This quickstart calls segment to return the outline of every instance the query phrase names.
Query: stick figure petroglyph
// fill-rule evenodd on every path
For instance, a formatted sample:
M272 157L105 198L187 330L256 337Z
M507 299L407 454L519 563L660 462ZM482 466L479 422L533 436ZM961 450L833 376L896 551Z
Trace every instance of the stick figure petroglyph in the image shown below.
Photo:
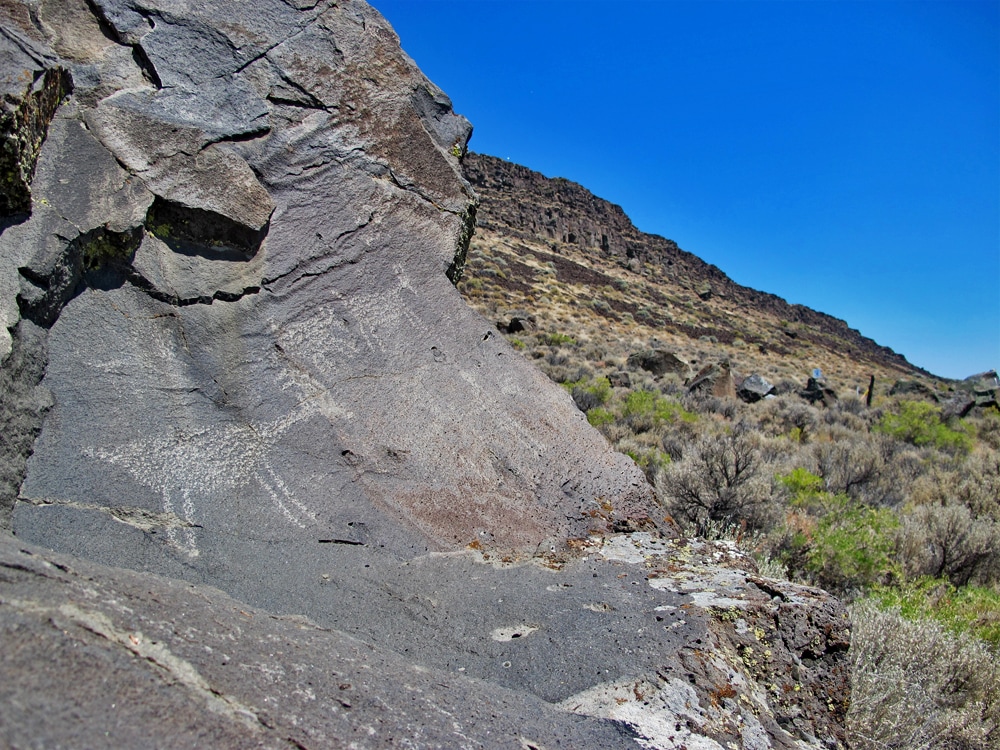
M263 488L285 520L301 529L317 519L307 506L297 499L269 460L268 453L290 428L320 411L314 400L306 400L283 418L261 423L224 423L197 430L133 442L112 448L89 448L84 454L122 467L138 481L161 495L164 513L181 521L166 528L168 543L191 558L199 555L196 536L198 504L255 484Z

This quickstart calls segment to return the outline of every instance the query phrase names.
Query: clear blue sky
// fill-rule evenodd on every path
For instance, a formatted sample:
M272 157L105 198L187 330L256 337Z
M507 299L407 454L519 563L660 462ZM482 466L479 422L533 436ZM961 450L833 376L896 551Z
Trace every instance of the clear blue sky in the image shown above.
M402 46L475 127L471 148L581 183L597 195L621 205L640 230L665 236L721 269L736 281L838 317L937 375L959 378L1000 366L1000 1L695 2L422 0L372 0L401 36Z

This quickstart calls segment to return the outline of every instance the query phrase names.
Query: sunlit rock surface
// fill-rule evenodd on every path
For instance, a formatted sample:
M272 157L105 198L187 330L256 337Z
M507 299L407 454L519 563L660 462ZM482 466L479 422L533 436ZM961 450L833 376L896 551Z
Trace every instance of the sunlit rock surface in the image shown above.
M203 745L324 746L513 747L836 746L846 703L844 610L819 592L765 582L731 551L678 542L633 461L612 451L563 392L532 368L455 291L475 215L475 197L459 166L471 128L401 50L391 27L365 3L63 1L3 5L3 80L26 74L32 85L6 88L9 109L22 112L51 79L67 82L57 110L36 106L46 138L36 154L16 160L22 180L0 238L3 523L14 530L3 542L0 624L5 629L4 740L59 745L77 732L95 746Z

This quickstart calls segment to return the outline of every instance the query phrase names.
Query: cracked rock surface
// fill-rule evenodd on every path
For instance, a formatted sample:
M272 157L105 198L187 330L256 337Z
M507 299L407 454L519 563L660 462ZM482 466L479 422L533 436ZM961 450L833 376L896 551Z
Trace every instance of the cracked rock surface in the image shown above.
M567 394L534 370L455 291L475 217L476 199L460 168L471 127L405 54L385 20L363 2L124 0L34 0L0 3L0 79L4 93L5 193L0 230L0 527L0 600L5 682L0 734L10 744L64 745L78 732L88 746L269 746L452 747L767 747L838 746L846 700L843 609L820 593L760 581L738 556L676 541L639 469L592 430Z

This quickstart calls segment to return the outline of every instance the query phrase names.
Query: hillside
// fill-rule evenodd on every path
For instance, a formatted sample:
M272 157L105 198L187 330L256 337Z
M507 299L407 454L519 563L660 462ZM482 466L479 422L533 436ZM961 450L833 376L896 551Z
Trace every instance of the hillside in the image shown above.
M666 513L689 535L722 540L753 556L765 575L824 588L848 602L854 623L850 652L852 697L845 724L850 747L868 750L923 748L1000 748L1000 480L1000 388L993 370L960 382L938 380L834 318L735 284L721 272L663 238L640 234L619 209L567 180L553 179L491 157L470 155L463 166L481 201L461 288L468 301L494 322L516 349L567 390L588 421L644 471Z
M731 281L723 271L664 238L638 231L620 207L598 198L578 184L559 178L549 179L536 172L498 158L471 153L464 159L464 173L480 198L476 233L471 244L464 295L488 317L498 319L515 314L535 316L542 330L587 338L622 356L658 342L695 367L722 358L729 358L735 371L748 375L754 371L776 382L786 377L803 381L814 368L820 368L829 383L837 389L867 389L870 374L888 383L902 377L936 380L892 350L869 339L843 321Z

